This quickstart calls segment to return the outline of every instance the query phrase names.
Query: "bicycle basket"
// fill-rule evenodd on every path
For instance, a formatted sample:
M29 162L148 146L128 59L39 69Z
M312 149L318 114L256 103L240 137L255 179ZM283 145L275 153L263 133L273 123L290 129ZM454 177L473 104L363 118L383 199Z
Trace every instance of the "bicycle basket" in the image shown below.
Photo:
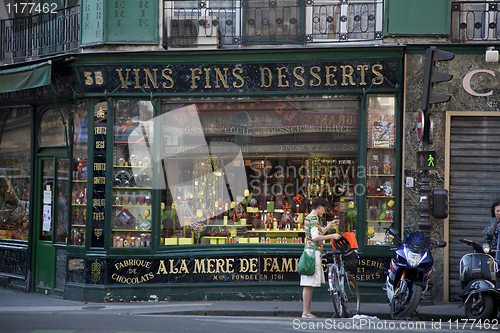
M350 273L355 274L357 269L357 253L358 252L354 251L349 254L350 255L344 256L343 255L343 259L345 270Z
M335 250L337 250L341 251L345 253L349 251L351 247L349 241L343 236L342 236L338 239L333 240L332 244L332 248Z

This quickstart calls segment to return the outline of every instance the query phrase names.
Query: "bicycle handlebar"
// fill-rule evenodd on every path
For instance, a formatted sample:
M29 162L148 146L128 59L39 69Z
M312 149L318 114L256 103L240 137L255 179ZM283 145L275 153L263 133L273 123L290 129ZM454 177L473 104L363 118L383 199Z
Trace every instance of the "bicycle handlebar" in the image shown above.
M339 255L343 256L347 256L353 253L353 252L357 252L357 249L351 249L351 250L347 252L343 252L339 250L329 250L325 251L325 254Z

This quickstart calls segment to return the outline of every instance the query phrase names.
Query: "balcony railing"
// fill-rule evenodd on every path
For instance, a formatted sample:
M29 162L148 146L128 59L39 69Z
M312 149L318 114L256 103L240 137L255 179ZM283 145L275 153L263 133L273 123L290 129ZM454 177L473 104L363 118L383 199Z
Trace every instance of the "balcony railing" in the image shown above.
M220 0L202 1L198 0L178 1L163 1L163 21L162 44L167 48L192 47L234 47L252 45L268 45L364 42L381 42L384 7L384 0L339 0L335 1L317 0ZM0 61L12 61L34 59L44 56L76 51L80 48L80 6L73 6L60 9L55 13L19 17L0 21Z
M452 3L452 27L451 38L453 42L483 41L487 42L500 40L500 2L484 1L458 1Z
M0 60L32 59L55 54L78 50L79 46L79 36L80 32L79 15L80 10L79 6L73 6L60 9L54 13L40 14L1 20L0 23L1 41L0 46Z
M204 1L164 1L164 33L163 43L165 47L217 46L217 47L258 44L263 45L324 43L372 41L382 38L383 9L384 5L383 0L350 0L330 1L308 0L240 0Z

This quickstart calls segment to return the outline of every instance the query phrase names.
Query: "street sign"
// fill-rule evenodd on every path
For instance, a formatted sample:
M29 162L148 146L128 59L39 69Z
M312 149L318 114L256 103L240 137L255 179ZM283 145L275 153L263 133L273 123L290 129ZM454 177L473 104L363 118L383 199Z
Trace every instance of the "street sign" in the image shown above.
M434 138L433 123L434 125L433 119L429 113L428 120L429 125L428 128L428 141L429 145L432 145L433 143Z
M434 151L418 151L417 154L417 170L435 170L436 168L436 152Z
M421 141L423 136L424 131L425 119L424 112L421 110L420 109L418 113L417 124L417 129L416 127L417 132L417 136L419 141Z

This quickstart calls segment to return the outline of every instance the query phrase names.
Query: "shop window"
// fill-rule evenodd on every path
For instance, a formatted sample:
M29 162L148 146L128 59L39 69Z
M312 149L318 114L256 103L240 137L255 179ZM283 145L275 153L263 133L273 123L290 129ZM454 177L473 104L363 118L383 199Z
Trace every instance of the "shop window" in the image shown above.
M17 108L1 109L0 115L0 239L15 239L27 241L28 237L29 213L30 183L31 143L31 112L29 107Z
M69 210L70 206L68 203L70 184L69 171L70 173L69 159L61 159L57 159L57 171L58 175L57 180L57 188L54 188L56 198L55 217L55 241L61 243L66 243L68 239Z
M366 216L365 244L370 245L392 245L392 237L385 234L386 230L395 224L394 214L397 206L395 193L397 184L396 182L395 145L396 117L395 119L395 98L391 96L372 96L368 98L367 123L367 159L366 163L367 167L366 174Z
M85 231L87 215L87 197L88 193L87 189L88 167L88 150L87 146L88 142L88 118L87 103L83 102L79 104L72 104L73 134L72 182L71 199L71 212L70 219L71 223L69 245L85 246Z
M112 213L111 219L112 237L112 247L151 247L152 206L153 192L153 166L152 162L153 150L153 114L154 108L151 102L133 99L115 100L114 105L114 131Z
M162 128L162 182L160 215L161 241L163 245L253 243L299 244L304 242L303 220L315 198L324 196L331 204L331 210L323 218L323 223L336 217L341 219L339 232L355 231L357 204L356 191L358 166L358 101L319 100L295 101L244 101L240 102L212 101L193 102L182 104L165 100L162 105L162 114L158 120Z

